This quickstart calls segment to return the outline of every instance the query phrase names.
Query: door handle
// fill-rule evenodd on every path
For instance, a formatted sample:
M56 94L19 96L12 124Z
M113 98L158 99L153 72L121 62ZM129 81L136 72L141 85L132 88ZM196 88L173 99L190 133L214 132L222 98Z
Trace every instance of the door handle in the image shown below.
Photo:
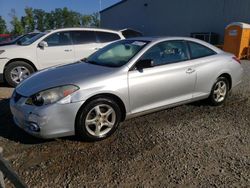
M66 49L63 51L67 52L71 52L73 50L71 49Z
M191 74L195 72L195 70L191 68L188 68L186 71L187 74Z
M100 48L96 47L98 48L94 48L94 50L97 50L95 51L102 49Z

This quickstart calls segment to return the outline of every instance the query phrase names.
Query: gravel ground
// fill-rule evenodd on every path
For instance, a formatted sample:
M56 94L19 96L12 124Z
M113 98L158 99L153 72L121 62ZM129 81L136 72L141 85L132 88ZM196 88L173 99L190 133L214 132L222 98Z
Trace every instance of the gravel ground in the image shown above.
M181 106L130 120L123 123L112 137L101 142L89 143L77 141L74 137L51 140L39 140L28 135L14 125L8 106L8 98L11 94L12 88L0 87L0 140L0 144L4 149L4 156L29 187L111 187L123 187L148 186L160 187L164 186L173 187L250 187L250 99L250 62L243 61L245 72L243 83L232 92L225 105L218 107L212 107L200 102Z

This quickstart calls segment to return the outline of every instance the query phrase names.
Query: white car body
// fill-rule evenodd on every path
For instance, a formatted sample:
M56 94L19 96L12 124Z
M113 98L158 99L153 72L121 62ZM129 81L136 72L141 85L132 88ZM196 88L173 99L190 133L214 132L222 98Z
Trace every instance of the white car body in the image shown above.
M49 31L43 36L29 45L12 45L0 47L0 80L3 80L4 76L4 72L7 66L11 63L17 61L21 61L25 62L29 64L33 67L35 71L54 66L71 63L75 62L79 60L87 57L94 52L112 42L117 40L124 39L122 32L104 29L92 28L67 28L65 29L58 29ZM67 45L48 46L42 47L40 46L41 42L45 40L52 35L58 33L67 33L68 31L70 34L71 44ZM74 43L72 35L73 32L90 32L95 33L96 41L92 42ZM113 34L115 40L105 41L100 41L98 37L99 33Z

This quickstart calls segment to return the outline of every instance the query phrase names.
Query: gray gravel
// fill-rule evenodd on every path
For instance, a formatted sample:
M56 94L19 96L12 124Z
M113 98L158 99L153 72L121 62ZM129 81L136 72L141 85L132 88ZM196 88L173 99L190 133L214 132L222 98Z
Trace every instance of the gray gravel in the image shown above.
M15 126L12 121L8 106L8 99L2 99L0 103L0 144L4 149L4 156L30 187L101 187L120 186L133 187L137 186L172 187L250 187L250 99L250 62L243 61L245 72L243 83L232 92L226 104L220 107L212 107L200 102L181 106L127 121L122 124L114 135L108 139L100 142L92 143L81 142L72 137L46 141L31 137ZM6 98L11 94L11 89L4 87L0 87L0 98Z

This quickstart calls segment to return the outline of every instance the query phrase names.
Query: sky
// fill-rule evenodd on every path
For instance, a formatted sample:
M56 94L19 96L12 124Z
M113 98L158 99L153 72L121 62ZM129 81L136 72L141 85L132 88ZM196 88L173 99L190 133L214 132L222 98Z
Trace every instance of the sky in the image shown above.
M14 8L18 17L20 17L24 15L24 8L26 7L30 7L38 9L42 9L49 12L54 9L57 8L61 8L66 7L71 10L76 11L83 14L90 14L94 12L97 12L101 9L99 8L103 9L108 7L120 1L121 0L0 0L0 16L1 16L6 20L8 27L10 27L9 22L10 22L10 18L9 14L12 8L13 9Z

